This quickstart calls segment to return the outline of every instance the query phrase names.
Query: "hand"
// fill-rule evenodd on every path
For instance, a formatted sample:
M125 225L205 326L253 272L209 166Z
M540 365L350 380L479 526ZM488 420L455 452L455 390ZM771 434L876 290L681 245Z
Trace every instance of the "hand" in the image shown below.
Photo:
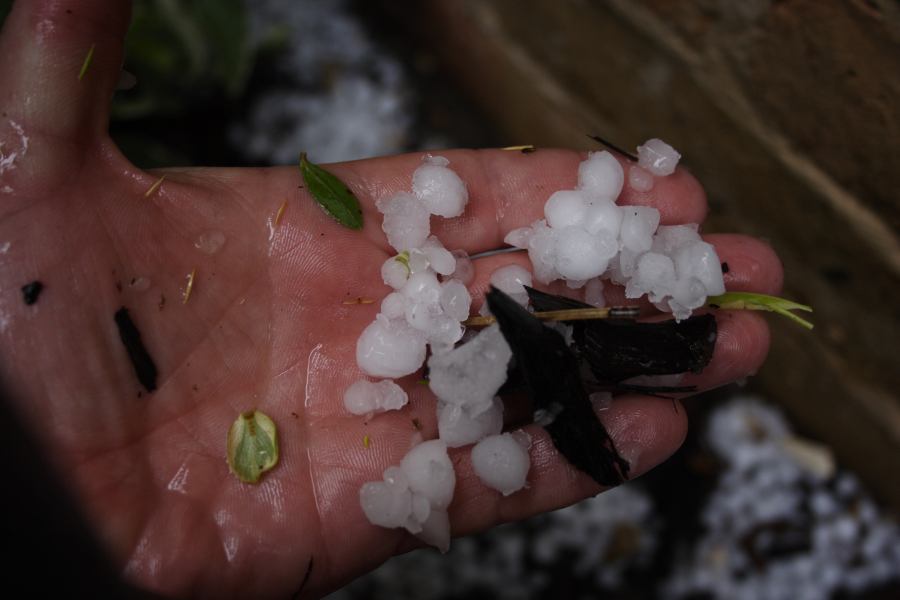
M417 418L425 438L436 436L433 395L413 377L402 380L412 399L405 410L378 416L367 424L343 410L342 391L360 376L354 356L356 338L375 315L386 290L378 270L390 254L374 204L379 197L407 188L421 153L328 166L359 196L365 212L364 231L349 231L328 218L304 191L297 167L262 169L175 169L146 173L127 162L107 136L109 100L118 77L128 16L127 3L96 0L17 1L0 38L4 60L0 66L0 148L9 162L0 174L0 248L9 247L0 257L0 377L89 517L90 523L130 581L168 594L281 598L297 591L313 564L302 594L320 595L416 544L406 533L369 525L358 504L358 488L401 459L412 443ZM442 152L469 187L471 201L463 218L431 221L446 246L474 253L502 246L503 233L537 219L550 192L573 187L580 153L542 149L532 154L488 150ZM532 426L530 488L505 498L481 485L472 472L466 448L452 453L459 482L450 512L453 532L458 536L569 504L601 490L562 459L541 429ZM618 398L602 419L636 476L659 464L679 446L686 432L685 412L660 399L633 395ZM718 342L712 364L691 382L707 390L757 371L768 349L768 328L756 314L720 313ZM256 486L241 483L229 472L225 458L226 431L240 412L257 407L275 420L281 439L281 463ZM781 281L780 262L766 245L741 235L707 236L730 267L727 288L777 294ZM665 224L702 221L706 210L704 191L681 169L643 196L625 194L625 202L656 205ZM159 389L143 393L117 334L112 314L126 305L159 369ZM479 299L495 266L527 258L503 254L479 261L473 292ZM36 278L47 286L35 306L25 306L18 288ZM211 255L194 246L198 238L224 235L224 245ZM181 301L187 274L197 271L190 299ZM92 43L94 57L82 81L77 74ZM284 200L288 204L278 227L272 219ZM375 299L374 304L344 304L358 297ZM149 197L144 195L163 174L166 179Z

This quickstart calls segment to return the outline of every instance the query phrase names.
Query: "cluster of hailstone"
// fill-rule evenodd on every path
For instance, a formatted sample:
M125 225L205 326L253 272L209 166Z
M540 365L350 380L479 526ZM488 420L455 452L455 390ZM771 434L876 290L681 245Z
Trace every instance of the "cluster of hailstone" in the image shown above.
M551 195L544 207L544 218L528 226L511 231L504 240L510 245L528 250L536 280L544 284L563 278L571 288L585 287L586 301L593 304L600 303L603 279L625 286L626 298L639 298L645 294L659 310L673 313L678 320L690 317L691 311L704 305L707 297L721 294L725 292L720 262L713 246L701 240L696 225L659 226L660 214L656 208L643 206L620 206L615 203L623 188L625 176L619 161L607 151L593 153L579 165L577 189L558 191ZM651 140L639 148L640 163L630 170L640 169L650 176L665 176L673 173L680 155L661 140ZM634 178L630 172L629 181L632 186Z
M474 444L471 456L475 472L485 484L507 495L525 487L530 461L528 454L531 439L523 432L503 435L503 406L496 394L505 379L512 353L496 324L481 332L464 345L453 347L463 336L462 322L469 317L471 297L466 286L474 277L471 262L463 251L449 252L430 231L430 215L452 218L462 214L468 198L465 185L443 157L428 157L412 176L412 193L403 192L376 203L384 218L382 226L392 247L399 253L382 264L381 273L384 283L394 290L383 299L377 318L363 332L357 343L357 363L368 376L395 378L415 373L422 365L430 345L429 385L438 397L437 414L439 438L415 446L398 465L386 468L381 481L366 482L360 490L360 503L371 523L390 528L403 528L444 552L449 548L450 532L447 510L455 487L455 473L446 449ZM359 380L346 390L343 401L348 411L362 416L403 407L407 401L406 393L388 378L378 382ZM527 303L522 283L531 284L530 274L522 267L500 269L491 281Z

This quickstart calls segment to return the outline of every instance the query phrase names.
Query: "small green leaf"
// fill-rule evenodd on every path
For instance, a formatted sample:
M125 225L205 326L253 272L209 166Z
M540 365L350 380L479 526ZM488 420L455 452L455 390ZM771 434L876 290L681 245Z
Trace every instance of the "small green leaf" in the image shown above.
M307 160L305 152L300 154L300 170L307 187L314 198L326 212L344 226L353 229L362 229L363 219L361 208L357 199L345 184L332 174Z
M728 292L721 295L707 298L707 306L713 308L747 310L758 310L774 312L790 319L808 329L812 329L814 324L789 311L796 310L810 312L814 311L811 307L778 297L761 294L742 292Z
M269 417L259 411L254 410L240 414L232 425L228 433L227 446L227 458L230 469L243 483L257 483L262 475L276 465L279 457L277 431L275 424Z
M404 250L394 257L394 259L401 264L406 268L407 278L411 273L409 262L409 250Z

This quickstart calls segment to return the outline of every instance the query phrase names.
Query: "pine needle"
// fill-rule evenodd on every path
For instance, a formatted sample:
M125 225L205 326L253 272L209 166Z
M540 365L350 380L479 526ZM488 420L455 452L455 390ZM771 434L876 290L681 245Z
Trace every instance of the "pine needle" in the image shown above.
M166 177L166 175L162 175L159 179L154 182L148 190L144 193L144 197L147 198L153 194L159 189Z
M274 226L278 226L285 210L287 205L287 200L284 200L277 211L273 222Z
M183 294L183 304L187 303L191 295L193 287L196 274L196 269L195 267L187 277L187 282Z
M91 45L85 57L82 65L78 75L78 80L81 81L84 77L88 70L92 62L93 57L95 49L95 44L91 44Z

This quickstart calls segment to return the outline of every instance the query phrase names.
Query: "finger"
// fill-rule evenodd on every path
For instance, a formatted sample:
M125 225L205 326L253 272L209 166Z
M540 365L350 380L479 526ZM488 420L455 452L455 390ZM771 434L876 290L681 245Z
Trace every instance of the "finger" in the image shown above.
M466 184L469 192L469 203L463 215L453 219L431 218L431 229L448 248L462 248L474 253L501 247L506 233L543 217L543 206L551 194L558 190L575 189L578 165L586 156L582 153L566 150L542 149L528 154L499 150L447 150L439 153L450 161L450 166ZM367 230L383 244L384 237L380 230L381 219L374 207L376 201L398 192L410 190L412 173L423 162L424 152L406 155L329 165L329 169L341 178L360 198L369 216ZM680 170L671 176L657 179L654 189L644 195L625 190L621 202L656 206L660 210L662 224L701 222L706 213L706 199L701 187L688 172Z
M471 465L470 448L463 448L453 451L457 482L454 500L450 507L451 529L455 536L482 530L500 523L518 520L569 505L597 493L603 489L587 475L573 467L554 447L546 431L536 425L524 428L532 438L532 445L529 451L531 466L528 476L528 488L506 497L484 485L478 478ZM599 414L619 453L632 466L628 478L634 478L648 471L668 458L683 442L687 429L686 413L680 405L643 396L624 396L617 399L609 409Z
M124 38L130 17L130 3L123 0L32 0L15 2L0 37L0 55L7 57L0 64L0 80L3 90L2 105L5 116L33 134L74 141L105 132L110 99L121 70ZM89 53L92 59L85 65Z

